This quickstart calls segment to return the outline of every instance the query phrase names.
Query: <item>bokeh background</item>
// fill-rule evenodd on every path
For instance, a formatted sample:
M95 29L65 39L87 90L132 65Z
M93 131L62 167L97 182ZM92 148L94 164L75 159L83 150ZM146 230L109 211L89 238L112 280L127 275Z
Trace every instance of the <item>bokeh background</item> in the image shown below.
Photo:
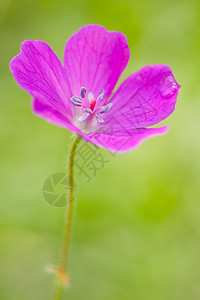
M146 65L164 63L171 67L178 83L182 85L175 112L161 124L171 126L167 135L150 139L144 142L134 151L116 156L88 183L83 175L76 174L77 193L70 258L70 273L72 284L63 299L124 300L200 300L200 294L200 165L199 159L200 149L200 39L200 1L176 0L161 1L121 0L81 0L77 1L51 0L0 0L0 125L1 138L0 147L1 169L0 237L1 241L0 256L0 299L7 300L22 299L51 299L53 288L53 276L44 272L45 265L49 263L57 264L66 208L54 208L42 198L42 184L48 176L56 172L66 172L69 147L72 141L71 134L66 130L52 125L33 115L31 111L31 97L17 86L8 68L10 59L19 52L21 42L26 39L38 39L47 41L62 60L65 41L83 25L95 23L103 25L109 30L122 31L127 37L131 52L131 60L119 83L127 76Z

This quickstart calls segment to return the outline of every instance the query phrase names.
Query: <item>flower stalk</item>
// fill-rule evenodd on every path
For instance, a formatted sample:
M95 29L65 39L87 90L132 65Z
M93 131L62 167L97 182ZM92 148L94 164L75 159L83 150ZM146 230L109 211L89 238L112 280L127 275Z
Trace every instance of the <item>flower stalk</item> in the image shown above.
M55 272L57 277L56 280L55 291L54 295L53 300L61 300L63 292L64 287L68 287L69 285L69 277L67 273L67 270L69 253L70 237L72 225L72 221L74 202L74 159L76 150L81 138L80 136L77 136L73 143L70 153L69 160L69 199L67 212L65 228L64 233L63 245L61 250L61 254L59 266L55 268Z

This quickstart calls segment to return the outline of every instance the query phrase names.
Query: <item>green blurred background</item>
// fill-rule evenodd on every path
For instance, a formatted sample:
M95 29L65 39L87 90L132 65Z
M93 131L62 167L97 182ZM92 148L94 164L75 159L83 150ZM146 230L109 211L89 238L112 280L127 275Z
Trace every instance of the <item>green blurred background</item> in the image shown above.
M51 299L53 288L53 276L44 272L45 265L49 263L57 264L59 253L65 212L65 208L56 208L51 206L43 199L41 191L44 180L53 173L66 171L69 147L72 141L70 131L51 125L31 113L31 97L17 86L8 68L10 59L19 52L21 42L26 39L38 39L47 41L62 60L65 41L83 25L94 23L103 25L109 30L122 31L127 37L131 52L130 64L120 80L146 65L164 63L171 67L178 83L182 85L175 112L162 125L169 124L170 130L167 135L149 139L134 151L119 155L112 159L88 184L83 175L76 175L78 190L70 256L70 273L72 284L63 299L122 300L200 300L200 200L199 185L200 165L199 161L200 147L200 95L200 1L177 0L159 1L103 0L99 1L89 0L70 1L58 0L28 0L0 0L0 85L1 113L0 122L1 142L0 146L1 172L0 237L1 241L0 258L0 300L27 299Z

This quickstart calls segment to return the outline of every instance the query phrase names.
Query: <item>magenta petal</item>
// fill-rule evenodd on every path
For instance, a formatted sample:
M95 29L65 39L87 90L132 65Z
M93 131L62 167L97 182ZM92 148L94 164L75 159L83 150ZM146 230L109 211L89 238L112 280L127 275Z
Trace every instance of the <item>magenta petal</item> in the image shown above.
M69 106L70 91L69 88L66 75L63 67L59 59L47 43L40 41L24 41L21 46L21 50L20 54L14 57L10 63L10 68L13 75L18 84L25 90L31 94L36 100L34 111L42 117L56 124L58 123L53 121L57 119L58 115L62 115L62 122L66 121L65 127L69 128L68 126L71 113Z
M72 124L61 110L54 109L51 105L48 104L45 98L42 98L41 96L34 99L32 105L33 112L38 116L46 120L51 123L55 124L55 125L63 127L68 129L78 134L82 134L80 130Z
M168 129L168 126L162 126L164 127L154 128L150 128L138 130L134 130L136 131L130 135L117 135L117 136L104 133L96 133L90 134L89 133L88 138L90 138L90 142L91 142L97 146L103 147L109 151L117 153L130 151L131 150L135 148L144 140L149 138L153 136L160 135L167 133Z
M66 128L75 133L81 136L86 142L90 142L90 139L81 131L70 122L66 118L62 113L61 111L57 111L55 110L50 106L47 105L45 101L43 103L43 99L41 97L39 98L35 98L33 101L32 107L34 112L36 115L41 117L49 122L62 127Z
M127 43L126 37L121 32L109 32L104 27L97 25L89 25L82 28L67 41L64 56L64 66L66 70L71 88L74 95L79 95L81 86L86 88L88 92L92 92L97 99L101 90L105 90L105 97L108 97L111 93L115 85L128 62L130 56L130 52Z
M125 129L129 131L135 128L147 127L155 124L166 118L174 111L179 89L180 87L175 80L171 70L167 65L155 65L145 67L127 78L121 85L109 101L109 102L113 104L112 109L104 116L105 124L109 132L109 126L117 132L121 132Z

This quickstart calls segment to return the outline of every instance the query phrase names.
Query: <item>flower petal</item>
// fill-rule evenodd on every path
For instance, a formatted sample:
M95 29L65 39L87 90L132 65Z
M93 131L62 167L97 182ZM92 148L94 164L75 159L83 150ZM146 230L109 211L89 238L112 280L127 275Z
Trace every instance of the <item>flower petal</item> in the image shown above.
M119 135L113 135L100 132L89 134L88 137L92 143L98 146L102 147L108 150L109 151L117 153L130 151L131 150L135 148L144 140L157 135L161 135L167 133L168 129L168 126L162 126L164 127L154 128L149 128L138 130L135 129L134 133L130 135L123 134Z
M39 96L33 100L32 107L34 113L38 116L46 120L51 123L55 124L55 125L63 127L68 129L78 134L81 134L82 136L82 132L70 122L64 113L60 110L58 110L52 107L46 100L46 98L45 98L40 95L41 96Z
M105 90L105 97L109 97L117 81L127 64L130 56L130 52L127 43L126 37L121 32L109 32L104 27L97 25L89 25L82 28L67 41L64 56L64 66L66 70L72 90L74 95L78 94L81 86L86 87L87 91L94 93L95 98L97 98L102 89Z
M180 87L175 80L171 70L167 65L155 65L153 66L148 66L137 72L126 79L111 98L108 102L113 104L112 109L106 114L104 119L107 133L109 133L109 128L112 128L112 132L124 132L124 129L130 131L135 128L141 128L153 125L159 122L169 116L174 111L179 89Z
M16 81L21 87L32 95L35 100L34 107L36 114L44 118L53 122L54 119L58 119L62 114L61 123L66 122L66 127L69 128L71 112L69 104L71 94L64 69L59 59L47 43L40 41L24 41L21 46L21 50L20 54L14 57L10 63L10 69ZM55 118L53 116L55 113ZM55 122L57 124L60 122Z

